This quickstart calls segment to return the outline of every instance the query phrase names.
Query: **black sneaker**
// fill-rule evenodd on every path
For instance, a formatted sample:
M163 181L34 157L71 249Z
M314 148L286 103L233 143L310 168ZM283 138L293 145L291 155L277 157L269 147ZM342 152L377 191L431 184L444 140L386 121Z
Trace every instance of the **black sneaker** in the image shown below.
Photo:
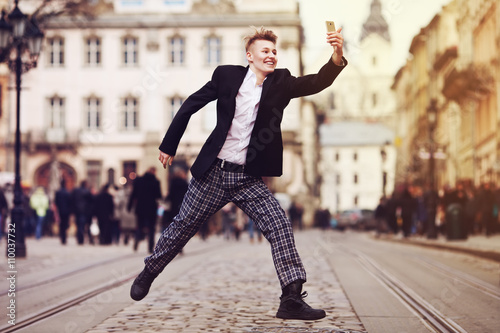
M298 295L294 295L282 296L279 308L276 315L277 318L286 319L311 320L318 320L324 318L326 315L325 311L321 309L314 309L306 303L303 299L307 296L307 292L303 292L302 294Z
M137 276L133 283L131 287L130 294L131 298L136 301L142 300L148 293L152 283L159 274L154 274L149 272L145 267L141 273Z
M303 298L307 297L307 292L301 293L302 289L302 280L297 280L286 286L283 291L279 308L276 315L277 318L286 319L311 320L316 320L324 318L326 315L325 311L321 309L314 309L305 302Z

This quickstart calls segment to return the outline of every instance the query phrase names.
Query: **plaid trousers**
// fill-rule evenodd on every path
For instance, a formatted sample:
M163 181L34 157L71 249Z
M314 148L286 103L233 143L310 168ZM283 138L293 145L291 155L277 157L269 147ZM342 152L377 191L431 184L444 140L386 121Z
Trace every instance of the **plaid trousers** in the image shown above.
M206 174L200 179L193 178L189 184L178 215L174 217L173 222L164 230L157 243L153 253L144 260L148 271L155 273L160 273L194 235L209 218L229 202L233 202L253 220L271 245L271 250L276 271L282 288L294 281L299 280L306 281L306 273L296 248L291 224L280 204L272 194L260 177L256 177L243 173L229 172L221 169L215 162Z

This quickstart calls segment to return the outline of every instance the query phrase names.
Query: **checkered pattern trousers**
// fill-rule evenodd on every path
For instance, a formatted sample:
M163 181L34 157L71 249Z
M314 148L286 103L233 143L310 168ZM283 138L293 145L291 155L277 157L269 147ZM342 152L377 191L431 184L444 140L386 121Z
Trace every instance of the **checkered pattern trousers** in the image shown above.
M229 172L221 169L215 162L206 174L200 179L193 178L190 183L179 213L161 235L152 254L144 259L146 267L151 273L160 273L167 265L181 250L184 246L196 233L202 224L229 202L233 202L253 220L271 245L271 250L276 271L282 288L294 281L299 280L306 281L306 273L296 248L291 224L284 211L260 177L251 176L244 173Z

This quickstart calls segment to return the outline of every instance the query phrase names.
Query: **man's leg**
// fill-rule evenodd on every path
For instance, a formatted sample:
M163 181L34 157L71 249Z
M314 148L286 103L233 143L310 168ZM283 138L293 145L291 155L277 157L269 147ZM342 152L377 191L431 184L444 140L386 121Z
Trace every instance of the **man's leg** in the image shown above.
M148 221L148 249L149 253L153 253L155 241L156 225L156 220L153 219L152 221Z
M209 218L229 201L221 185L220 169L212 167L206 175L200 179L192 179L189 185L181 206L179 214L174 217L173 221L162 233L155 247L154 251L150 256L145 258L145 268L135 280L131 290L131 297L135 300L139 300L145 297L149 291L150 285L156 277L167 265L181 251L184 246L196 233L202 224L206 222Z
M84 236L85 226L86 220L84 215L83 214L79 214L76 216L77 228L77 241L79 245L82 245L84 242Z
M282 290L281 302L276 317L284 319L317 320L325 317L326 313L320 309L312 309L303 299L306 294L302 292L302 286L306 279L306 273L296 248L291 223L279 203L261 179L247 176L248 185L242 186L238 194L234 196L233 200L256 224L270 243L274 263ZM239 181L238 185L246 182Z
M252 184L241 191L233 198L234 203L239 207L253 220L256 225L262 232L265 238L270 242L272 253L274 263L281 286L283 288L292 282L298 280L306 281L306 273L296 248L291 224L284 211L278 202L261 179L255 178L255 180L251 180Z

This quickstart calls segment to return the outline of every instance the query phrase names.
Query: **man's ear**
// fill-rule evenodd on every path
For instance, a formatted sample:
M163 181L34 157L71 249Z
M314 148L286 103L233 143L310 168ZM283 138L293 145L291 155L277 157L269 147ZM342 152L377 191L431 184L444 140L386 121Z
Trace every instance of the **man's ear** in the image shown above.
M253 61L253 56L251 52L249 50L248 52L247 50L246 55L247 60L249 63Z

